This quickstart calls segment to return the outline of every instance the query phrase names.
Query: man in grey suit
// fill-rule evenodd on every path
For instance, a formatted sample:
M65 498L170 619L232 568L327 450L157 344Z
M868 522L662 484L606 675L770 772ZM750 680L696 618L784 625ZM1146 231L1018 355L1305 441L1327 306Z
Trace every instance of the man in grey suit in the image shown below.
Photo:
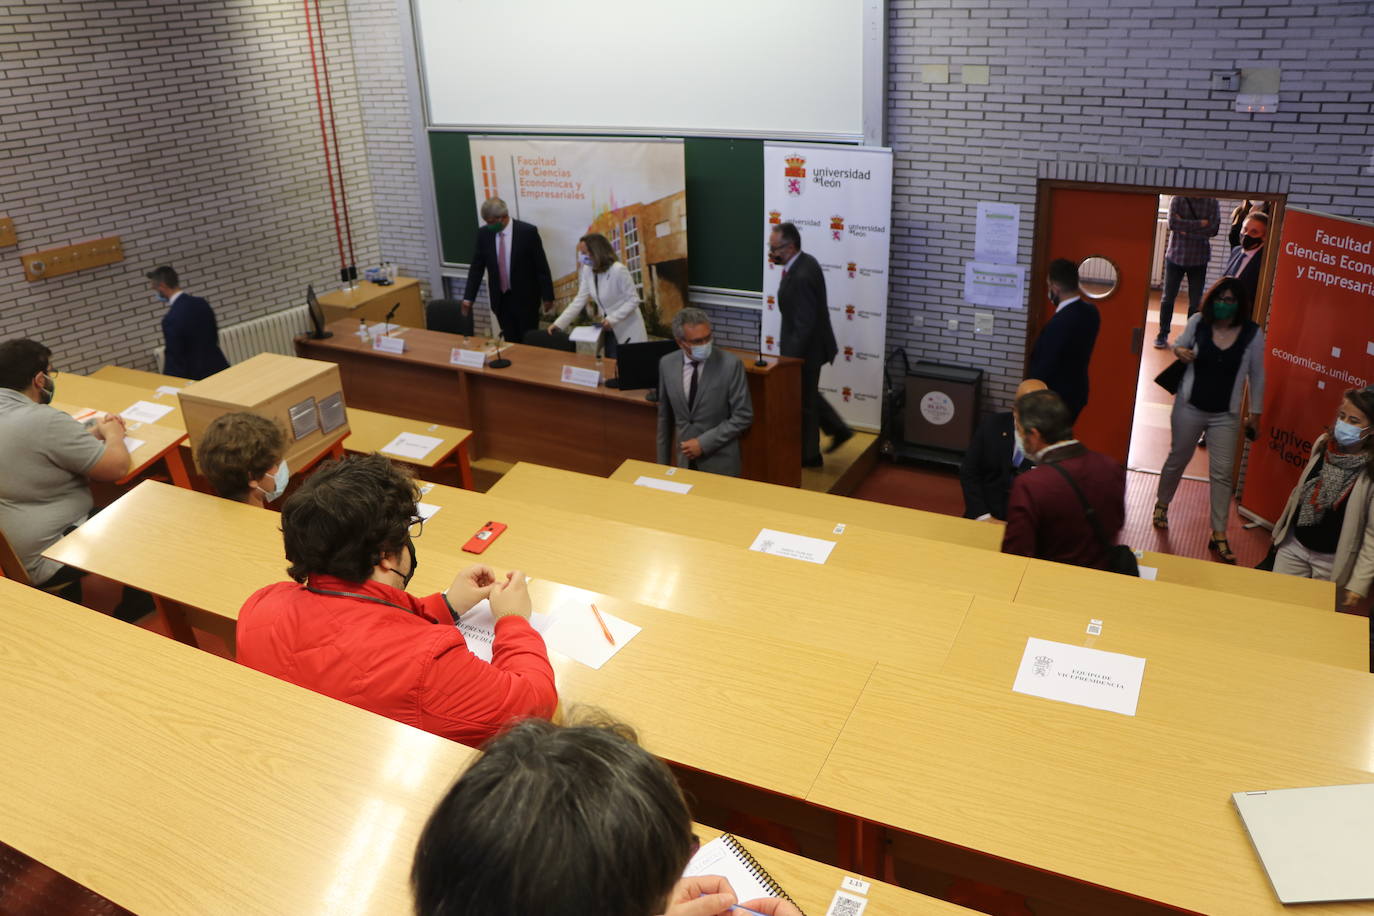
M684 308L675 315L672 326L679 351L664 356L659 363L659 387L657 439L657 459L660 464L672 463L674 433L678 444L675 464L693 469L737 477L742 469L739 439L752 425L752 404L742 362L730 353L713 348L711 326L706 312L696 308Z

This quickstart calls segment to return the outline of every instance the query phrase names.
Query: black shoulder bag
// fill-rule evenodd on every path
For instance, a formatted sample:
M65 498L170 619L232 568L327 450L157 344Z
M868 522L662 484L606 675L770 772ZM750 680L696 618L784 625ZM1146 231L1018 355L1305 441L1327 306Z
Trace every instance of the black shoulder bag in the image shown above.
M1101 527L1094 508L1089 504L1084 495L1070 474L1056 463L1046 462L1048 466L1059 472L1072 488L1077 497L1092 528L1098 543L1107 550L1107 571L1129 576L1139 577L1139 568L1134 552L1126 545L1112 544L1106 537Z

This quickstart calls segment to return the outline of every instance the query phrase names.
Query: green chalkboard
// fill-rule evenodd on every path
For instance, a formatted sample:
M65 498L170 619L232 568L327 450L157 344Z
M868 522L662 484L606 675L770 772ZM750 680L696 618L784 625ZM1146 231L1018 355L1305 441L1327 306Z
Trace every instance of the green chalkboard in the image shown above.
M708 138L685 138L683 150L687 200L689 281L693 286L760 292L764 243L763 141ZM429 133L443 260L449 263L467 263L471 258L478 224L467 133L432 129Z

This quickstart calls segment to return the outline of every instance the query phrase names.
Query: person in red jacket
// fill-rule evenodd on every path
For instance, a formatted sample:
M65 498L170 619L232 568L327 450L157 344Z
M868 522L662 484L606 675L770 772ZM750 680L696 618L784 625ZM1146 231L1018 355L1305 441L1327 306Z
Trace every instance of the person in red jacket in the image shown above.
M381 455L352 456L324 465L286 501L280 517L291 582L270 585L253 594L242 607L236 628L238 661L249 667L424 730L474 746L490 738L516 719L552 716L557 700L554 676L542 638L530 625L531 603L523 574L516 570L500 581L489 567L473 566L460 572L446 592L418 599L404 591L418 566L414 542L424 526L417 512L418 491L412 479ZM496 623L490 664L472 654L456 624L457 617L487 598Z
M1016 477L1009 496L1002 552L1099 569L1106 568L1109 550L1124 523L1125 468L1107 456L1091 451L1073 438L1070 411L1058 394L1043 389L1023 396L1015 402L1015 427L1018 445L1038 466ZM1074 488L1055 467L1067 472L1092 508L1107 544L1099 539Z

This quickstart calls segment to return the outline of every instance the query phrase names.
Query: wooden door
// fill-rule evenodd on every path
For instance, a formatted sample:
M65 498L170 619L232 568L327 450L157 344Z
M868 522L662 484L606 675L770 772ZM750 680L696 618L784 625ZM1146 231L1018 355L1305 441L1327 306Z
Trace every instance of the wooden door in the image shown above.
M1053 314L1054 308L1046 296L1045 276L1049 261L1064 257L1077 263L1094 256L1105 257L1117 267L1117 286L1102 299L1093 300L1101 315L1101 325L1090 365L1090 399L1074 427L1075 436L1088 447L1127 463L1144 332L1142 320L1147 311L1158 196L1155 192L1098 190L1050 186L1042 188L1041 205L1037 210L1037 237L1044 242L1038 245L1034 276L1027 281L1031 284L1031 339Z

